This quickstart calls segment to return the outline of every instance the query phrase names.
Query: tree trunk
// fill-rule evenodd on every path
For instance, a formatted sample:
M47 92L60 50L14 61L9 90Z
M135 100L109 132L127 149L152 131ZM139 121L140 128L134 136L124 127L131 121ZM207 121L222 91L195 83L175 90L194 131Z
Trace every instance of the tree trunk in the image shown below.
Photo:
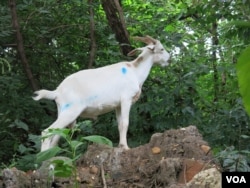
M216 19L212 25L211 31L212 37L212 47L213 45L212 54L212 58L213 74L214 90L214 97L213 101L216 102L218 101L219 83L219 78L217 66L217 55L218 51L217 48L219 44L219 42L217 30L218 25L217 24Z
M109 25L114 33L115 33L116 40L120 43L120 48L122 52L123 55L127 55L133 48L130 45L129 39L129 35L125 25L125 20L124 20L122 8L118 0L101 0L102 6L105 12Z
M21 62L24 68L24 70L27 76L31 86L33 90L33 91L38 90L38 87L36 82L34 78L31 70L26 57L24 49L23 40L20 30L20 29L17 17L16 8L16 4L15 0L9 0L9 5L11 13L12 19L12 24L14 31L15 29L17 44L17 48L19 56L20 56Z
M88 67L88 68L92 68L94 63L95 53L96 55L96 51L97 45L96 47L95 31L94 14L93 4L93 0L88 0L89 8L90 24L90 52Z

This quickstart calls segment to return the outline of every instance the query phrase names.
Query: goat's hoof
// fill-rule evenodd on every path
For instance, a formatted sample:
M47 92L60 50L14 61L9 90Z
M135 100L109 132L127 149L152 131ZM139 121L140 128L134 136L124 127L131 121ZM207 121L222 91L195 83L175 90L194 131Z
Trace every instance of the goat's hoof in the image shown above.
M122 144L119 144L118 147L124 150L129 150L130 148L129 147Z

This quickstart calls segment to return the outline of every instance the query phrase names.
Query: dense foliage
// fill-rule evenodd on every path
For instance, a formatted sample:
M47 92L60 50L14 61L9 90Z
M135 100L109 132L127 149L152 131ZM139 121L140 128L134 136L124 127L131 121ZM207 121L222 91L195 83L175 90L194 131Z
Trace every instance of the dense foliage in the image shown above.
M249 157L250 138L249 119L244 109L239 91L235 66L240 53L250 42L250 30L249 17L250 5L249 1L223 0L182 0L120 0L127 29L130 36L137 36L150 35L160 39L172 56L172 65L166 68L154 67L143 88L143 93L140 99L131 110L128 140L131 147L147 142L153 133L172 128L184 127L193 124L197 126L204 137L214 149L215 153L224 150L228 147L232 148L240 154L244 150L244 156ZM93 32L90 28L91 16L91 9L94 13L94 33L96 41L96 52L93 67L98 67L117 62L128 58L120 52L119 45L109 25L100 1L73 0L69 1L39 0L16 0L16 10L24 45L25 54L34 79L38 88L54 89L66 76L79 70L91 67L89 63L91 43L90 36ZM22 168L26 161L34 161L34 156L39 150L39 133L56 119L56 109L53 102L44 100L39 103L35 102L31 99L33 91L18 52L15 31L12 25L12 18L9 3L1 0L0 5L0 114L1 129L0 134L0 160L6 165L14 164ZM81 134L86 135L98 134L107 137L115 143L118 141L118 131L114 113L110 113L100 117L94 121L79 120L82 130ZM132 45L137 46L143 45L135 42L131 40ZM26 170L35 166L24 166Z

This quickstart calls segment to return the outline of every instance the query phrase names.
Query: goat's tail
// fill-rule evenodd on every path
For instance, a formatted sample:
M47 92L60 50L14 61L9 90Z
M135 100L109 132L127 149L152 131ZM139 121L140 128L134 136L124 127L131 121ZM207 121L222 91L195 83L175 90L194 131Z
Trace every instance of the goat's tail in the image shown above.
M35 91L34 94L36 96L32 97L32 98L37 101L43 98L45 99L54 100L55 100L56 96L56 91L52 91L46 90L42 89L44 90Z

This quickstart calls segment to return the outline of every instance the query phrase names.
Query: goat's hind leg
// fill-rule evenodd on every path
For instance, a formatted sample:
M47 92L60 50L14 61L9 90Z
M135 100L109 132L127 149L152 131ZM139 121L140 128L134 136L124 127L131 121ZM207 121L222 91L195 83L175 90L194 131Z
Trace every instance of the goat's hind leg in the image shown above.
M80 113L79 111L74 110L73 112L69 113L64 112L59 114L59 115L56 121L50 126L42 132L42 137L46 136L48 133L48 131L49 129L64 128L74 123L76 119ZM41 151L45 151L45 150L49 149L57 144L60 138L60 136L59 135L56 135L45 138L42 141L41 147Z

